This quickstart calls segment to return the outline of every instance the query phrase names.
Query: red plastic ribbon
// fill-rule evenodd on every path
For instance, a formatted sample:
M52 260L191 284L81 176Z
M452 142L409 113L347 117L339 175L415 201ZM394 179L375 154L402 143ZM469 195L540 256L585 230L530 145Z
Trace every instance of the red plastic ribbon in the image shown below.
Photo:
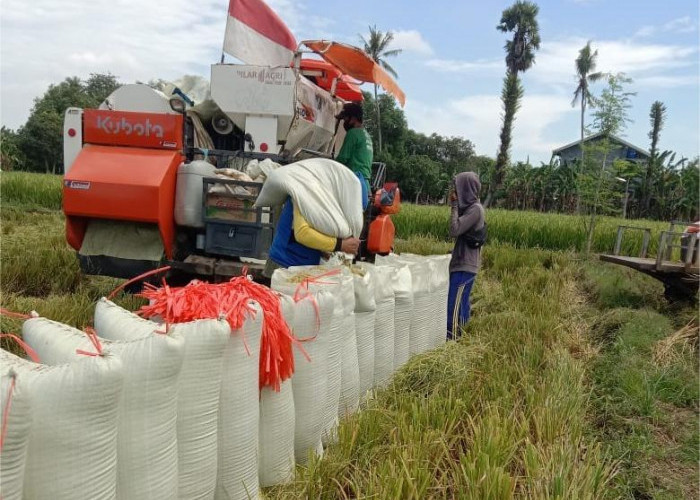
M35 350L27 344L18 336L14 334L10 333L1 333L0 338L9 338L13 340L24 350L27 355L32 361L36 363L40 363L39 357Z
M76 351L77 354L85 355L90 356L102 356L103 352L101 344L97 335L94 329L89 327L86 327L84 332L94 347L96 352L94 353L78 349Z

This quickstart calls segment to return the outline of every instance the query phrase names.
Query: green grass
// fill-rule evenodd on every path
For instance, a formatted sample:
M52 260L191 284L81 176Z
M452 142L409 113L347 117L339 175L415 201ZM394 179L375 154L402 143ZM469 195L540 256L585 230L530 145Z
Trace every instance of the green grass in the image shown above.
M389 389L377 392L361 412L341 423L338 444L327 449L324 457L299 470L294 484L265 491L268 498L551 498L697 498L698 430L697 345L673 344L671 362L659 363L654 356L663 340L698 314L693 308L665 304L661 285L640 273L582 258L573 251L582 245L583 231L579 219L560 215L488 210L491 241L483 250L483 266L472 294L473 318L463 339L411 360L396 376ZM65 243L63 218L60 212L60 177L4 172L0 176L1 209L0 274L3 307L19 312L38 311L41 315L82 328L91 323L95 301L113 290L119 280L81 276L74 253ZM424 254L449 253L453 244L446 238L447 208L405 205L397 218L397 251ZM595 240L597 250L610 250L619 219L603 219ZM20 332L22 322L1 318L2 331ZM118 302L133 310L141 303L130 295L119 295ZM634 222L663 230L663 223ZM1 346L18 351L4 338Z
M339 444L328 449L323 459L312 462L308 468L300 468L296 483L268 491L268 498L513 498L605 498L607 485L614 473L614 463L590 437L586 414L589 403L584 364L568 350L573 338L571 318L577 303L573 285L574 270L565 256L546 251L491 247L489 260L477 281L473 297L474 316L464 339L413 359L396 375L392 385L367 403L363 411L341 423Z
M611 484L615 496L623 498L698 498L697 486L700 439L698 435L698 372L697 337L671 342L673 332L694 318L697 325L697 309L669 306L655 298L661 291L643 276L633 275L611 266L588 266L585 271L586 288L591 297L591 337L600 349L590 368L593 391L593 411L591 416L595 424L595 434L604 444L606 451L620 461L619 472ZM658 358L659 347L664 344L670 346L669 362L664 362Z
M62 199L62 176L21 172L1 172L0 177L0 204L5 205L20 205L30 208L41 208L60 211Z

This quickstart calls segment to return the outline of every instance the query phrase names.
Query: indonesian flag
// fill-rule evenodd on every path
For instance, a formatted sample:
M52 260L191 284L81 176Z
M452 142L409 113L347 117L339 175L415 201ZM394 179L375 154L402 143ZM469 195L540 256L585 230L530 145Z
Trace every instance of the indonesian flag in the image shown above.
M223 50L247 64L267 66L286 66L290 64L297 46L296 40L290 30L272 9L262 0L230 0Z

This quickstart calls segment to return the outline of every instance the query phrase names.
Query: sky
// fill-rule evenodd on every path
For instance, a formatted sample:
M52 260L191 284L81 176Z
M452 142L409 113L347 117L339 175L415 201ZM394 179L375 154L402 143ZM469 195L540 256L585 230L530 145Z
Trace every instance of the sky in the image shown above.
M649 149L649 110L653 102L660 99L669 109L659 146L691 158L700 154L700 98L698 0L539 0L541 45L534 67L522 76L525 95L515 123L511 155L513 161L548 162L553 149L579 138L579 108L570 106L576 84L574 62L579 50L589 39L598 51L598 71L624 72L635 81L626 89L637 93L632 99L631 120L623 138L639 147ZM35 97L41 96L48 86L70 76L88 77L90 73L110 72L126 83L161 78L174 80L188 73L209 77L210 65L220 60L228 0L171 0L167 3L142 0L3 0L0 6L0 123L13 129L25 123ZM389 61L399 74L398 82L407 95L405 111L410 128L423 133L465 137L473 142L477 153L496 157L501 117L500 91L505 70L503 46L507 36L496 30L502 12L512 1L434 0L430 2L409 0L268 0L269 5L281 16L299 40L325 37L359 46L359 34L366 34L370 25L395 32L393 47L402 49L402 53ZM592 90L599 94L604 84L596 84Z

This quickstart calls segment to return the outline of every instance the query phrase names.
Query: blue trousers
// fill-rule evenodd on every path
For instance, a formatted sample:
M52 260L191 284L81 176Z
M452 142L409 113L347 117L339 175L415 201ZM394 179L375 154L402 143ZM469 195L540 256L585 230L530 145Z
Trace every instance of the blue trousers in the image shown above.
M458 271L450 273L450 278L447 313L447 340L452 340L461 337L462 327L468 323L470 316L470 294L476 277L475 273Z
M362 205L363 211L366 210L370 200L369 197L370 197L369 188L369 183L367 179L359 172L354 172L360 181L362 190Z

